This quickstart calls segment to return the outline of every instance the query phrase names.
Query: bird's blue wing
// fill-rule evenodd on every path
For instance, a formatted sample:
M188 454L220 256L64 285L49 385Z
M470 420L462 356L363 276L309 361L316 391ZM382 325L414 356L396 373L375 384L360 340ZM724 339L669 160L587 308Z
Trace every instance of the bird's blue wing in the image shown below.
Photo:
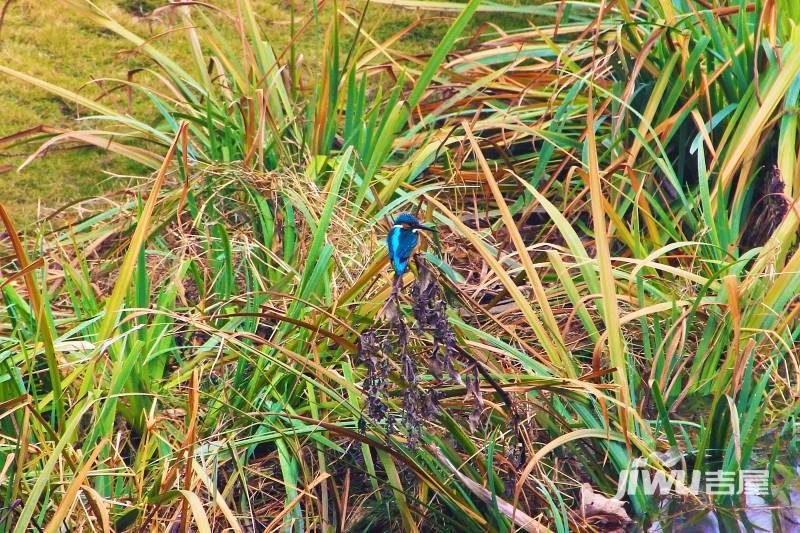
M408 265L408 261L418 242L418 237L415 232L398 228L392 228L387 237L387 243L390 260L397 275L402 275L407 269Z
M392 227L389 231L387 235L387 240L388 256L395 270L397 271L397 265L396 261L397 257L397 249L399 244L400 228Z

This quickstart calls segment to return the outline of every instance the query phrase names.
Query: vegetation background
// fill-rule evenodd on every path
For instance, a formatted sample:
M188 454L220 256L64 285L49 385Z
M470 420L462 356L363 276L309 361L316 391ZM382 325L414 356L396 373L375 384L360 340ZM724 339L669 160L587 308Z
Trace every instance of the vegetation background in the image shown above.
M0 28L3 178L0 208L0 532L79 530L460 531L613 531L655 523L664 531L708 525L711 531L792 530L797 488L800 307L800 143L800 5L795 1L660 0L550 3L414 0L282 4L252 0L156 4L65 0L43 4L11 0ZM434 230L421 244L409 272L398 278L389 269L383 237L400 211L411 211ZM732 494L686 494L680 474L690 471L732 474ZM655 496L643 480L621 500L614 497L618 481L632 466L675 485L678 493ZM767 474L765 491L746 495L741 475L754 469Z

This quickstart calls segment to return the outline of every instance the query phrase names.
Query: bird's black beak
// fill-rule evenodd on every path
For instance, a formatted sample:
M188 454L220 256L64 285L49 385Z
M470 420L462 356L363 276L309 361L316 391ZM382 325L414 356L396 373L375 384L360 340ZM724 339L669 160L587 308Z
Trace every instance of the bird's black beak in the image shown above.
M439 231L435 228L420 224L416 226L418 230L419 229L424 230L430 232L435 232Z

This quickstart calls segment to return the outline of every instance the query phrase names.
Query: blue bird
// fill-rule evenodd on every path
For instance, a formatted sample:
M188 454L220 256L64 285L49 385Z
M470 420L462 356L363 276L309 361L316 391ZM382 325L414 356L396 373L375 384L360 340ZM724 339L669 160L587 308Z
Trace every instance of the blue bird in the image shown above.
M389 231L387 237L388 254L396 275L399 279L407 270L409 261L419 241L419 230L432 231L434 229L421 224L416 217L408 213L402 213L397 216L394 226Z

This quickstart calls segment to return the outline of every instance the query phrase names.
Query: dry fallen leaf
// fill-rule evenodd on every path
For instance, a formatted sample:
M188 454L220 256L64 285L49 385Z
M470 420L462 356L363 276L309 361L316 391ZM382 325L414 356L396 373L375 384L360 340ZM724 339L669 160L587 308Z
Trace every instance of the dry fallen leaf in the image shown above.
M620 532L624 530L624 526L631 522L631 520L624 508L624 502L615 498L609 498L601 494L594 491L590 484L584 483L581 489L581 515L595 527L607 532Z

